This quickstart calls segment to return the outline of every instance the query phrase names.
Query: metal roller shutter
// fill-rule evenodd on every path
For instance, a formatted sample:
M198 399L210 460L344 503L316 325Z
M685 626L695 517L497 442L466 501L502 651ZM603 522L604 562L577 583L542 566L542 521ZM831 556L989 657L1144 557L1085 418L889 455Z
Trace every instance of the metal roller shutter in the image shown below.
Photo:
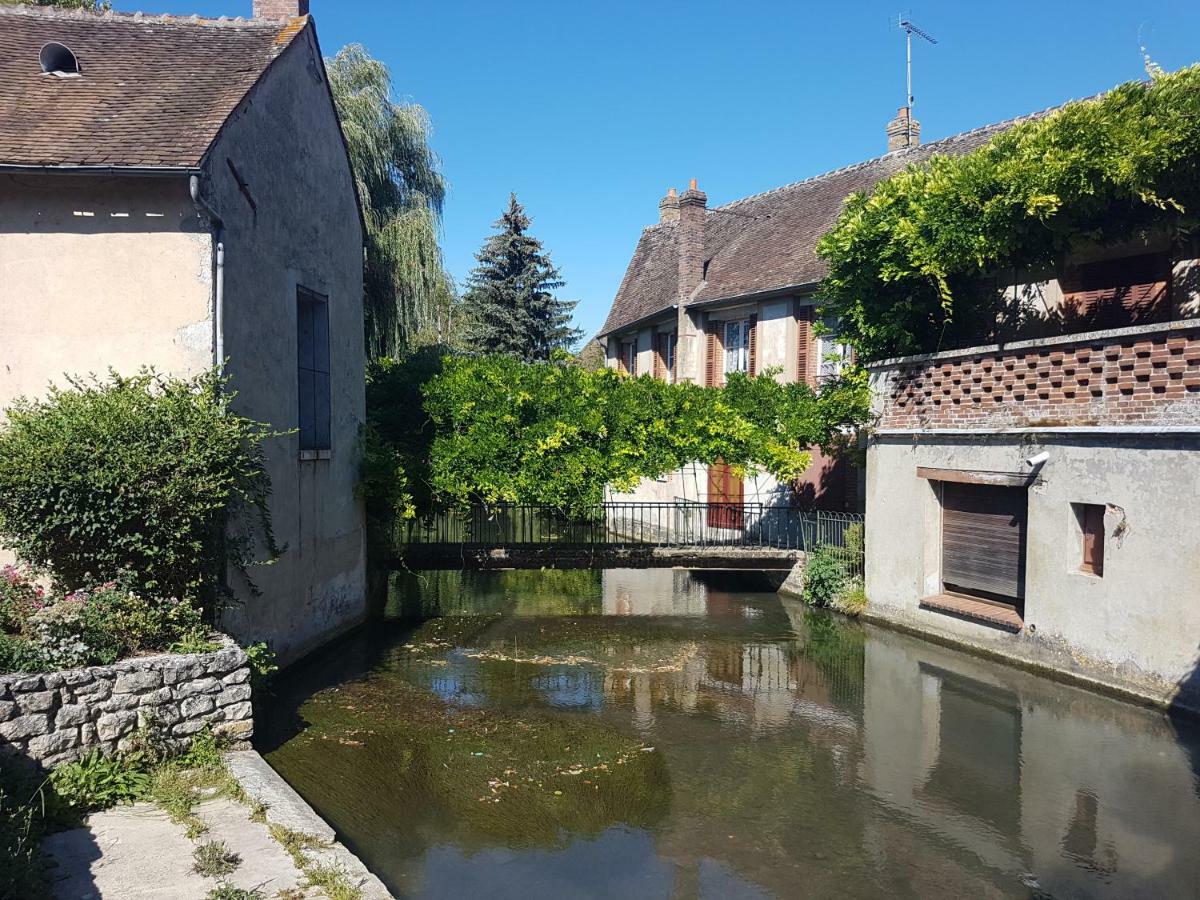
M1024 579L1027 499L1025 488L943 482L943 513L942 578L945 588L1019 604L1024 595Z

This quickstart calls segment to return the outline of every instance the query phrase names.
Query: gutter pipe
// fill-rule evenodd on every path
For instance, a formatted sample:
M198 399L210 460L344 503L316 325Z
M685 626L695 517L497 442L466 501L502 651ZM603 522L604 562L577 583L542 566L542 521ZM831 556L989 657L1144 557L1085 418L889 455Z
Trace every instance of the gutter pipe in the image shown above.
M224 344L224 281L225 249L223 239L224 224L221 218L202 196L200 178L199 174L192 174L189 179L189 189L191 198L198 210L210 220L216 241L215 252L214 295L214 327L215 335L214 364L219 375L223 375L225 359Z

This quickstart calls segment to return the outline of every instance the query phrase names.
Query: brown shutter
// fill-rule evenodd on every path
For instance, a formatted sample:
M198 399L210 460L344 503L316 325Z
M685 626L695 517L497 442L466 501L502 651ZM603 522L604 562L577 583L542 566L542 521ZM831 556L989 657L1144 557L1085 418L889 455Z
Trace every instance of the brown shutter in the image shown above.
M665 345L666 335L662 333L656 333L655 338L653 372L654 379L665 380Z
M1101 505L1089 504L1083 507L1083 559L1082 570L1100 577L1103 573L1104 519L1105 507Z
M757 343L756 339L757 325L757 315L750 315L748 322L748 333L746 341L748 361L748 374L753 377L757 372L756 355Z
M1063 291L1063 309L1069 322L1084 327L1101 328L1118 327L1166 320L1170 315L1169 292L1171 269L1169 256L1163 252L1084 264L1064 275L1059 281Z
M811 370L812 345L813 341L812 326L814 311L814 306L805 304L797 306L797 381L813 385L814 379Z
M720 333L722 322L710 318L706 324L705 385L711 387L720 386L723 382L723 362L722 355L723 343Z
M943 518L942 579L946 588L1019 603L1024 593L1025 538L1027 496L1024 488L943 482Z

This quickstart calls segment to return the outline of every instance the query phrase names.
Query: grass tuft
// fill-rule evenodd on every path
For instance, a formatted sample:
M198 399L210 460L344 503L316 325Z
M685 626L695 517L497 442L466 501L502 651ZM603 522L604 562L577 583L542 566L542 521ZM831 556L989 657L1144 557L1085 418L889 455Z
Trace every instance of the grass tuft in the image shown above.
M224 842L209 841L198 845L194 850L193 855L194 862L193 870L198 874L208 877L219 878L235 871L242 861L239 855L231 851Z

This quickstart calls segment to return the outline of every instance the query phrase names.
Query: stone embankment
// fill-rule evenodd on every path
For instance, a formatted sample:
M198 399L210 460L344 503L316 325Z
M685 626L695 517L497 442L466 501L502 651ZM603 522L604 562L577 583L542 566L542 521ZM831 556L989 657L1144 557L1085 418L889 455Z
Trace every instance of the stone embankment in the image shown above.
M42 674L0 674L0 752L15 752L51 768L80 757L97 748L108 754L126 747L134 734L142 725L155 727L170 739L184 740L211 724L213 732L237 747L246 747L253 734L250 675L246 653L229 639L222 637L220 650L196 655L168 654L132 659L113 664Z

